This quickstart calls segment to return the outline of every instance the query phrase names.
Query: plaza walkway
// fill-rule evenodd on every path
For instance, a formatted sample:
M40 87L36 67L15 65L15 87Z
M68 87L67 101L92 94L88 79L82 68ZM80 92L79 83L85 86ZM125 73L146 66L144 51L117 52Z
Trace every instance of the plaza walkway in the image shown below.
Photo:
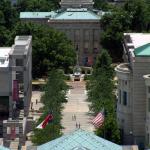
M70 89L68 92L67 97L68 95L68 103L64 104L63 117L62 121L62 125L65 129L63 131L64 134L69 133L73 131L77 128L79 127L87 131L93 131L93 125L90 124L90 117L88 115L89 108L88 107L88 102L86 100L87 97L85 89L85 82L83 81L76 81L74 82L69 82L68 85L70 85L71 88Z

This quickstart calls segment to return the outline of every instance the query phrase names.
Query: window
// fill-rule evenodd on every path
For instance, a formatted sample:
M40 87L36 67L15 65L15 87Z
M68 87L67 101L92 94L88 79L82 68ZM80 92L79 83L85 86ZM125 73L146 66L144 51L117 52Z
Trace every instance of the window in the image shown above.
M148 86L148 93L150 93L150 86Z
M100 38L100 31L98 30L94 30L94 41L98 41Z
M79 41L80 37L80 30L75 30L75 41Z
M84 44L84 52L85 54L88 53L89 44L90 43L86 42Z
M125 79L124 83L125 81L125 85L127 85L127 81Z
M94 53L98 53L98 42L94 42L94 47L93 51Z
M119 90L119 102L121 105L121 90Z
M149 132L147 135L147 145L149 145Z
M16 127L16 134L19 134L19 127Z
M11 128L9 127L7 127L7 134L11 134Z
M89 42L90 32L89 30L85 30L84 34L84 38L87 42L88 40Z
M127 103L127 92L125 91L123 91L123 105L125 105L126 107Z
M148 112L150 112L150 98L148 98Z
M23 66L23 59L16 59L16 66Z
M83 63L86 67L88 63L88 57L83 57Z

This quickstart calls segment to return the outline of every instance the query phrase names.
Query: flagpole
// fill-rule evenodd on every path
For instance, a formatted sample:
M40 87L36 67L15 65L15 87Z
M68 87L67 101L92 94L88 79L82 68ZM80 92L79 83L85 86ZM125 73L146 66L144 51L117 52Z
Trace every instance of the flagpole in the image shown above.
M105 107L104 109L104 140L105 138Z

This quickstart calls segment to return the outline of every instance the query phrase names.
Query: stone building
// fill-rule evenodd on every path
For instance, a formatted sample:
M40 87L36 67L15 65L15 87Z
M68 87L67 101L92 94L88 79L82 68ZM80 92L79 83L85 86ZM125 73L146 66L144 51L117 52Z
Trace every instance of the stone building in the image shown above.
M4 144L5 145L9 145L11 139L15 140L15 139L19 138L19 142L22 143L25 141L25 132L26 128L27 118L29 111L30 102L32 94L32 41L32 37L30 36L16 36L13 47L0 47L0 101L0 119L1 131L0 129L1 137L3 134Z
M60 4L62 8L73 8L71 7L76 8L93 8L93 4L94 4L93 0L61 0Z
M146 145L150 145L149 135L150 131L149 116L150 101L149 100L149 77L150 69L150 34L138 33L125 33L124 36L124 43L123 41L124 53L123 57L125 63L123 63L119 65L115 68L116 74L118 78L118 94L117 111L118 123L122 132L123 136L124 143L128 144L135 143L142 147L146 144Z
M20 15L20 19L27 22L27 21L39 23L48 25L48 26L58 30L65 33L69 39L73 42L75 48L78 52L79 64L82 66L91 66L95 60L97 55L100 51L101 49L100 42L101 28L101 24L100 22L101 18L104 14L104 12L92 9L93 4L93 0L79 0L81 1L75 0L63 0L59 3L61 4L61 9L59 10L54 11L50 12L21 12ZM80 7L81 2L84 8Z

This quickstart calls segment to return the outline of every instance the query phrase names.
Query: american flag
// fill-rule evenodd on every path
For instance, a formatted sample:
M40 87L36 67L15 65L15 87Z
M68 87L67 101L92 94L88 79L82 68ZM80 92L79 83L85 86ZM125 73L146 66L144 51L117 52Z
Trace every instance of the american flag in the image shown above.
M102 110L102 111L98 113L94 119L92 120L92 124L97 128L101 127L103 125L104 121L104 110Z

